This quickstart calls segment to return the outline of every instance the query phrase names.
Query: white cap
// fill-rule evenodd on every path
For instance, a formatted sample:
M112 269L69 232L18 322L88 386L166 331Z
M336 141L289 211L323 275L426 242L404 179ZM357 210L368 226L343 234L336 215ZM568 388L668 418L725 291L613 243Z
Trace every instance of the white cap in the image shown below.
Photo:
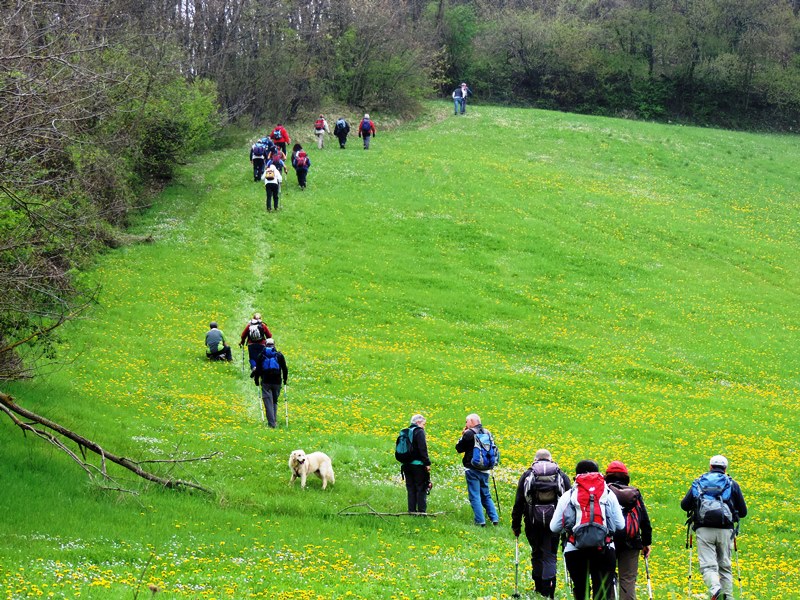
M721 467L727 469L728 465L728 461L725 456L719 455L715 455L710 459L709 463L711 467Z
M267 338L265 341L265 345L270 346L274 346L274 339L272 338Z

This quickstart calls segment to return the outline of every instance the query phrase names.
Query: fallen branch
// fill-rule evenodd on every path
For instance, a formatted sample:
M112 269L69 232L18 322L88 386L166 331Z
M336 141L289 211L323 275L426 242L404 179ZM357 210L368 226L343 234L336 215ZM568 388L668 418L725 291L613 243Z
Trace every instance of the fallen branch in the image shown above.
M382 518L386 516L396 516L394 517L405 516L434 517L444 515L446 512L422 513L405 511L407 512L398 512L390 513L377 511L367 503L360 503L343 508L336 514L339 516L361 516L368 515L377 516ZM359 507L366 507L370 510L355 512L344 512Z
M0 409L26 434L30 432L52 444L71 458L94 480L92 469L99 470L104 480L111 480L106 470L106 460L114 463L132 472L142 478L168 488L192 488L208 493L212 493L210 489L191 481L161 477L141 468L140 463L127 458L118 456L105 450L98 444L62 426L18 405L11 396L0 392ZM77 444L84 460L67 447L58 436L66 438ZM86 450L94 453L101 458L101 468L86 461ZM204 460L212 458L216 453L210 455L190 460ZM23 422L19 417L29 420L31 423ZM191 459L164 462L184 462Z

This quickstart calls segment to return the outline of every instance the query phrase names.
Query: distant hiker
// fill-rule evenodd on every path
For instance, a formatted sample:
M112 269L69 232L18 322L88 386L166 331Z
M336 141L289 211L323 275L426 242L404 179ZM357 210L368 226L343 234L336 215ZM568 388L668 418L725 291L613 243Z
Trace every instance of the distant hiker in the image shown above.
M276 167L280 173L286 173L287 171L285 164L286 156L285 151L281 150L277 145L273 145L268 153L266 165L269 166L271 165Z
M301 190L305 190L308 172L311 165L310 159L300 144L295 144L293 148L292 157L292 165L295 169L299 186Z
M276 417L278 400L281 392L281 382L287 386L288 370L284 355L275 348L275 344L273 338L267 338L257 360L257 369L251 373L256 385L260 384L262 399L266 413L268 426L274 429L277 425Z
M340 149L345 149L345 146L350 129L349 123L342 117L341 117L336 121L334 129L333 134L339 140Z
M227 343L223 332L218 327L217 322L213 321L209 325L210 329L205 336L205 344L207 348L206 355L210 360L223 360L232 361L232 352L230 347Z
M326 133L330 134L330 130L328 124L326 120L321 113L316 120L314 126L314 133L317 139L317 143L318 149L323 149L324 145L324 138Z
M546 449L541 449L536 452L534 463L522 475L518 484L512 515L511 527L515 537L519 537L521 530L521 521L524 522L526 537L531 547L532 578L535 585L535 592L547 598L554 598L557 580L557 555L559 536L551 531L550 524L558 500L565 491L570 489L571 483L569 478L552 459L550 451Z
M359 125L358 136L363 139L364 150L369 150L370 138L375 136L376 132L374 122L370 119L369 114L365 114Z
M465 114L467 101L468 97L473 95L472 91L469 88L466 83L462 83L452 92L452 97L454 101L454 114Z
M480 417L474 413L466 416L466 423L461 436L455 447L457 452L464 454L462 461L464 467L469 501L474 514L474 523L479 526L485 526L484 508L490 521L494 525L498 525L499 519L488 485L491 470L497 462L497 450L490 433L482 427ZM485 463L486 456L481 455L485 448L487 455L494 451L494 458ZM484 461L483 465L477 462L479 454ZM490 445L492 449L485 447Z
M617 564L619 600L636 600L636 584L638 576L639 555L648 558L652 541L652 528L645 504L641 494L637 488L630 486L630 478L627 467L620 461L611 461L607 467L605 477L607 485L618 499L625 519L625 527L613 533Z
M274 202L274 209L277 211L279 207L279 201L280 187L282 182L282 178L280 170L275 164L270 163L265 170L262 179L264 180L266 193L266 208L269 213L272 209L273 200Z
M396 441L395 457L401 464L401 472L404 478L407 491L407 502L408 512L426 513L427 509L427 498L430 488L430 467L431 463L428 454L425 430L426 419L419 413L411 417L410 426L401 430Z
M581 460L576 467L576 476L574 486L560 498L550 524L550 529L555 533L566 533L568 537L564 549L564 558L572 583L574 600L587 600L587 578L591 580L592 598L596 600L613 600L615 596L615 573L616 559L613 532L625 528L625 521L617 498L607 487L596 462L592 460Z
M695 480L681 502L680 507L688 513L689 521L696 533L699 568L712 600L733 599L733 581L731 563L731 553L738 530L738 521L747 516L747 507L739 484L727 475L728 461L723 455L715 455L709 461L709 471Z
M267 147L259 139L251 145L250 156L250 161L253 167L253 171L254 181L260 181L265 165L267 154Z
M282 124L278 124L273 130L270 135L270 137L275 145L281 148L285 159L287 146L291 141L289 136L286 130Z
M239 346L242 347L246 342L248 349L248 354L251 371L251 375L255 371L257 363L257 359L262 347L266 346L266 340L272 337L270 330L262 321L261 314L256 312L245 327L241 335Z

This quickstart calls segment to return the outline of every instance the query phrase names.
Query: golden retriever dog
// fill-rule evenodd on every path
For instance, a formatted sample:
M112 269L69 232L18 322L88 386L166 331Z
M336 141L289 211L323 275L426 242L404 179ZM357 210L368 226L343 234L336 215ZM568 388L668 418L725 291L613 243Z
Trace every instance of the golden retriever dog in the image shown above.
M306 482L308 474L314 474L322 480L322 489L326 489L328 483L335 484L335 478L331 460L329 456L322 452L314 452L307 455L301 448L292 452L288 461L288 465L292 472L290 483L291 484L300 476L302 489L306 487Z

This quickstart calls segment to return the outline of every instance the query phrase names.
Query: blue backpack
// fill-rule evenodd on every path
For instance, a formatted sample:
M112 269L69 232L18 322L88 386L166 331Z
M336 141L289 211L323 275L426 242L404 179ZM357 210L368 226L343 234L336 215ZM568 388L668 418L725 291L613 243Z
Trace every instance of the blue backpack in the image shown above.
M474 433L474 444L472 456L470 463L472 469L483 471L488 471L494 468L499 462L499 452L497 447L490 432L482 428L478 429L473 429Z
M368 134L371 133L371 121L367 119L363 119L361 122L361 129L362 133Z
M280 374L280 366L277 359L277 351L272 347L266 347L262 353L261 372L266 375L271 375L275 376Z
M712 471L702 475L692 483L691 492L695 501L694 518L695 527L730 528L734 523L734 517L729 503L732 491L732 479L724 473Z

